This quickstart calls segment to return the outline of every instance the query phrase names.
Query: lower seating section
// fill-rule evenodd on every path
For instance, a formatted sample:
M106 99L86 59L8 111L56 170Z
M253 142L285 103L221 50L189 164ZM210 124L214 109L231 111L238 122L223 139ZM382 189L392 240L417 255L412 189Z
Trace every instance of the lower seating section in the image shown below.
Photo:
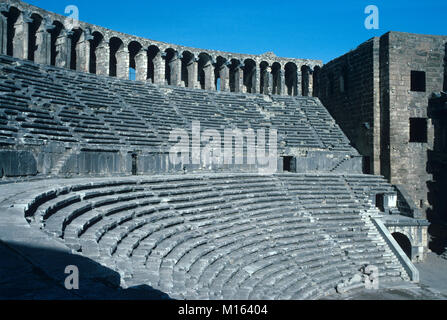
M347 184L354 194L356 198L364 203L370 202L374 202L376 194L395 194L396 192L392 186L387 182L385 178L381 176L365 175L350 175L345 178Z
M193 121L200 121L202 130L213 129L223 135L224 129L277 129L279 136L279 151L283 147L343 151L352 154L357 154L325 108L317 98L301 98L210 91L159 85L100 76L47 66L0 55L0 127L0 143L5 145L24 144L44 144L50 141L65 143L77 143L84 147L93 145L101 147L119 145L134 148L154 148L167 146L170 132L175 128L190 130Z
M348 186L348 181L368 181L371 177L363 175L356 176L287 174L270 175L218 173L198 175L174 175L131 178L95 179L84 183L70 184L69 179L65 184L42 193L29 204L26 216L31 225L61 239L71 248L119 272L126 286L145 284L169 294L172 298L187 299L316 299L335 292L336 285L353 277L364 265L376 265L379 269L381 281L406 279L407 275L390 249L383 240L368 217L378 211ZM366 193L376 191L364 189Z

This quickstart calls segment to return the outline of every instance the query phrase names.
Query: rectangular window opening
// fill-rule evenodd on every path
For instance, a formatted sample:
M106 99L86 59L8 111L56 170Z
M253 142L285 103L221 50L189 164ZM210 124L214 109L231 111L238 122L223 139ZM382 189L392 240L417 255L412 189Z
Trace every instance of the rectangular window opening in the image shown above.
M418 92L425 92L426 90L426 75L424 71L411 71L411 91Z
M410 118L410 142L426 143L427 141L427 119L425 118Z

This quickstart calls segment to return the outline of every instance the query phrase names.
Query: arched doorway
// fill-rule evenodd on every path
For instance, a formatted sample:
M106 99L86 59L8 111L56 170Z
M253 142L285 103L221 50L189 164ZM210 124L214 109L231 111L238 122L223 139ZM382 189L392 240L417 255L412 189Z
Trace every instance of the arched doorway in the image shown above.
M181 64L181 81L184 83L185 87L192 88L194 88L194 78L195 72L194 67L195 61L194 56L191 52L187 51L183 51L182 53Z
M35 55L38 48L38 46L43 46L47 44L45 43L39 43L39 45L37 39L37 35L39 28L40 28L43 21L42 17L39 15L34 13L31 16L32 21L33 22L29 23L28 44L28 60L38 62L36 63L41 63L45 62L40 60L36 61L35 59Z
M407 236L401 233L397 232L396 232L392 234L392 235L396 241L403 250L407 256L411 259L412 253L411 255L412 247L411 243Z
M128 46L129 56L129 73L128 80L146 80L147 77L144 75L138 74L147 72L147 66L143 64L146 62L140 56L142 49L142 45L135 41L131 41Z
M79 57L78 52L79 54L79 46L82 41L81 40L81 36L82 38L84 32L83 30L78 28L73 30L73 34L71 38L71 48L70 52L71 56L70 63L70 69L74 70L78 70L80 69L79 64L80 61L78 61Z
M254 60L250 59L246 59L244 62L243 75L243 80L245 88L247 93L255 93L256 91L257 76L256 71L256 63Z
M112 37L109 42L110 49L109 52L109 75L113 77L117 77L118 75L118 69L119 71L118 65L120 62L118 57L118 53L124 49L124 44L122 40L118 38L114 37Z
M281 66L278 62L274 62L276 63L273 63L271 68L272 80L272 94L280 95L283 88L282 89L281 76Z
M287 95L292 96L297 96L298 94L298 70L296 64L290 62L285 65L285 84L287 91Z
M160 76L159 68L162 62L161 54L160 50L157 46L151 45L148 49L147 53L148 57L148 68L147 72L148 76L147 77L150 81L152 83L160 83L160 81L161 77L164 81L164 70L162 76Z
M104 39L104 36L100 33L96 31L92 33L93 38L91 41L90 47L90 51L89 72L95 74L96 74L98 69L98 65L97 52L98 48L102 43Z

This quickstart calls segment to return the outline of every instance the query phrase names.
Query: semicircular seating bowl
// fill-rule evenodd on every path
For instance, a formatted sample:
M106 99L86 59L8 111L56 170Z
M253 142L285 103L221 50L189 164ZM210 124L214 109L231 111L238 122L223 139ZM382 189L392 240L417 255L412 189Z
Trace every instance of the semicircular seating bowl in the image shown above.
M361 175L343 177L338 175L286 174L274 175L215 173L217 174L171 175L132 178L94 179L87 183L73 183L68 180L62 186L51 188L35 197L25 214L30 224L58 238L74 250L120 273L124 286L146 284L165 292L173 298L186 299L311 299L334 293L337 284L352 277L364 265L376 264L383 280L395 280L407 277L400 264L370 222L365 209L368 203L348 186L348 180L352 182L369 178Z

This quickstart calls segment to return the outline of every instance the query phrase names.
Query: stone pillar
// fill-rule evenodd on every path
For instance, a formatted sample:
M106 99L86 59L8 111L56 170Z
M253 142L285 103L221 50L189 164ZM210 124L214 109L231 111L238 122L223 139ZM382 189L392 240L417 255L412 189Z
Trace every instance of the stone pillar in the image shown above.
M24 59L24 60L28 59L29 41L29 24L33 21L31 18L31 13L27 12L21 12L14 26L15 31L13 41L13 56L17 58Z
M101 43L97 46L96 51L96 74L106 76L108 76L110 71L110 47L109 42L104 39L103 39Z
M147 49L141 49L139 53L135 55L135 60L136 80L139 81L146 81L148 77L148 58Z
M235 68L235 72L234 74L235 80L234 78L235 88L235 92L244 92L243 75L243 69L244 65L242 64L241 64Z
M128 80L129 78L129 61L130 57L129 56L129 52L127 46L123 46L123 48L117 51L116 55L117 67L116 65L117 73L117 78L121 79L125 79Z
M176 86L180 86L181 82L181 56L177 51L171 61L169 61L170 71L170 84Z
M263 89L263 94L267 95L273 93L273 76L271 72L271 67L266 67L266 68L264 71L263 80L264 78Z
M261 81L260 76L260 70L259 66L255 66L253 70L252 77L252 93L260 93L260 85Z
M166 53L164 52L158 52L153 61L154 65L154 83L157 84L165 84L165 62L164 57L166 57Z
M225 62L221 67L221 68L219 71L219 75L221 80L220 83L220 90L223 91L228 92L230 91L229 76L229 67L230 63L229 62Z
M313 70L311 69L309 69L308 86L308 90L309 96L313 96Z
M77 44L76 45L76 57L77 55L76 64L76 70L78 71L87 72L87 74L90 70L90 51L91 41L95 38L91 35L91 31L87 28L82 34Z
M6 55L7 53L7 33L8 35L7 28L7 19L6 15L9 11L10 7L10 5L6 3L1 3L0 6L0 54Z
M265 94L273 94L273 76L272 72L271 67L267 67L267 83L268 87L267 88L267 93Z
M36 33L36 51L34 57L35 62L40 64L44 64L51 65L51 31L56 27L51 22L51 21L47 19L43 19L40 26Z
M301 91L301 87L302 87L300 79L302 79L301 75L301 71L298 69L297 68L296 76L293 80L294 85L293 86L292 95L296 96L300 96L302 95Z
M204 67L205 81L205 85L204 89L207 90L215 90L215 79L214 68L211 60L207 62L207 63Z
M278 90L278 94L281 95L287 95L287 92L285 84L285 71L281 69L279 72L279 77L278 86L279 86Z
M56 41L56 53L55 66L63 68L70 68L71 62L71 45L72 37L75 33L73 31L69 31L65 29L62 29Z
M194 57L192 57L192 59L188 62L187 66L188 76L188 87L191 88L199 88L200 86L197 80L198 76L198 58Z

